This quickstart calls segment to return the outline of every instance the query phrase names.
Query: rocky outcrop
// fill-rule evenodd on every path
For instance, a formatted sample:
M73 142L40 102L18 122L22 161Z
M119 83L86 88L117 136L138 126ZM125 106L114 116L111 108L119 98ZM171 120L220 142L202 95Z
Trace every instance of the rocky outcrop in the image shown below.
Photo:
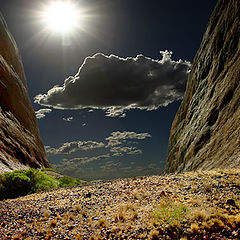
M0 14L0 172L11 170L26 168L27 166L38 168L44 166L48 167L50 165L47 159L40 135L34 111L29 100L25 75L22 62L15 42L8 30L7 25Z
M166 172L177 172L200 169L227 168L240 166L240 39L240 0L219 0L210 19L207 29L200 47L194 59L185 94L181 105L175 117L170 134Z

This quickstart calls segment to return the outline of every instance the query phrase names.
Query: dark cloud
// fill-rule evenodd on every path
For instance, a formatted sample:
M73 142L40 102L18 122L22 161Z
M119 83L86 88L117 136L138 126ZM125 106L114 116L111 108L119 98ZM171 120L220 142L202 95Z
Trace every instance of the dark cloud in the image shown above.
M36 116L37 119L41 119L45 117L46 115L47 114L51 112L53 110L51 109L39 109L39 110L35 112Z
M163 55L161 60L156 60L140 55L135 58L129 57L123 58L113 55L107 56L101 53L98 53L91 57L87 57L76 75L68 77L64 82L64 86L55 86L45 94L40 94L35 97L35 102L41 105L51 107L58 109L82 109L86 108L97 109L105 109L107 116L113 117L118 116L125 117L124 111L137 108L138 109L153 110L182 98L185 90L185 85L190 69L190 63L182 60L175 61L171 59L172 52L166 51L159 52Z

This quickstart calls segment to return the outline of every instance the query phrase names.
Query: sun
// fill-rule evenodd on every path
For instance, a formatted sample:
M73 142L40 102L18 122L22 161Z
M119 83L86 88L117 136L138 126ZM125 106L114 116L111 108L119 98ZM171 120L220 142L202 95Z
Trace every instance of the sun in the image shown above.
M54 1L46 10L44 15L44 19L49 29L50 29L59 33L65 34L71 32L78 26L79 18L79 13L75 5L72 3L68 1Z

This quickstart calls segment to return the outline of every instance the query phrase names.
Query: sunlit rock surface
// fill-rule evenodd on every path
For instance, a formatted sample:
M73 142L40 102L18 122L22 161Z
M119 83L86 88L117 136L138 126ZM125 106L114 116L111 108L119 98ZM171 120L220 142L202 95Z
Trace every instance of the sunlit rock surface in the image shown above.
M49 165L41 139L35 115L28 96L27 85L22 62L15 41L9 32L5 22L0 14L0 172L25 168L29 166L36 168Z
M200 47L195 57L192 67L183 101L174 119L170 136L166 172L177 172L200 169L227 168L236 167L240 167L240 43L239 39L240 33L240 0L229 1L219 0L211 17Z

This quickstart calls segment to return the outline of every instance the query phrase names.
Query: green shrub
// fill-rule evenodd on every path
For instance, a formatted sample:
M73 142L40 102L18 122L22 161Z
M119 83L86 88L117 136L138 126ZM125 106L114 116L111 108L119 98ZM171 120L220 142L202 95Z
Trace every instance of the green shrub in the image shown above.
M7 198L12 198L26 195L27 194L28 194L32 187L32 183L30 178L27 176L23 170L18 171L12 172L1 174L1 189L0 193L1 193L0 199Z
M78 185L84 183L80 179L70 178L72 177L65 176L59 179L53 178L55 177L50 176L43 172L35 169L30 168L27 170L19 170L12 172L8 172L0 175L0 200L10 198L14 198L32 193L44 191L52 189L56 189L60 187L65 187Z
M49 168L43 168L40 170L44 172L45 171L49 171L53 172L58 173L55 169Z
M68 176L65 176L59 179L60 185L60 187L64 187L73 186L79 185L83 183L84 182L79 179L72 178Z
M165 200L167 201L164 201L154 210L153 215L155 219L161 223L161 224L169 227L170 226L179 226L179 225L186 215L187 212L189 211L187 207L181 204L177 204L171 201Z
M57 189L60 185L58 180L40 171L38 171L35 173L34 180L35 183L32 189L32 192L39 192L48 190L53 189Z

